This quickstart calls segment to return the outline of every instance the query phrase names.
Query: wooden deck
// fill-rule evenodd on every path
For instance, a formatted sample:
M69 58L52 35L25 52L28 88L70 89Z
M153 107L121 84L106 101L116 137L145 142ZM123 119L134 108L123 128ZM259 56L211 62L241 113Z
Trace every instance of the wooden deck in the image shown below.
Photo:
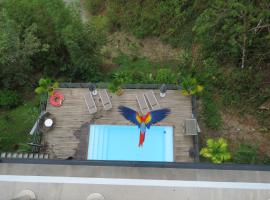
M49 132L44 134L43 142L47 147L47 153L49 153L51 158L66 159L70 157L77 159L85 159L87 154L88 136L89 132L88 129L90 124L112 124L127 125L131 124L118 113L118 106L123 105L139 110L139 107L136 100L136 94L147 91L148 90L136 89L125 89L123 96L118 96L114 94L110 94L113 107L110 111L104 111L98 95L94 97L98 110L97 114L90 115L84 101L83 94L89 89L83 88L64 88L59 89L65 96L65 100L62 107L52 107L49 103L46 110L55 116L56 120L54 129ZM159 90L153 90L162 108L164 107L170 108L172 112L166 119L158 124L163 125L169 125L174 127L174 159L178 162L192 162L194 159L189 157L189 149L194 146L192 136L184 136L183 127L184 119L191 118L192 114L191 101L190 97L183 97L180 92L175 90L168 90L165 98L159 98Z

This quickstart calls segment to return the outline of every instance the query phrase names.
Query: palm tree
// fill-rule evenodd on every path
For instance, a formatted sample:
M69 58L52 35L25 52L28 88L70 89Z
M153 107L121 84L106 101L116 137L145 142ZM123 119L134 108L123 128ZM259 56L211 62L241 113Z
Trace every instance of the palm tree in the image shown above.
M223 138L220 138L216 139L208 139L207 142L207 147L201 149L200 154L201 155L206 158L211 160L211 162L218 164L230 159L231 159L231 155L229 151L228 152L228 147L227 140L226 140Z
M181 91L184 96L194 95L195 94L203 91L203 86L199 85L197 82L196 78L190 77L192 76L187 76L187 77L182 79L181 86Z

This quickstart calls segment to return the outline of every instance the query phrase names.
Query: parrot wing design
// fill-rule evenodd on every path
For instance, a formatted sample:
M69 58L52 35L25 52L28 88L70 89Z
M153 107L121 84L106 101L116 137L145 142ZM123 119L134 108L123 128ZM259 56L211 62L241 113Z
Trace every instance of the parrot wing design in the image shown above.
M140 116L139 113L130 108L124 106L120 106L119 108L119 112L124 116L124 118L128 120L139 127L140 131L139 146L140 148L143 144L145 139L145 129L147 128L149 129L151 125L152 125L162 120L170 113L170 109L165 108L163 109L156 110L149 112L144 116Z
M149 112L143 117L140 116L139 113L130 108L124 106L120 106L119 109L120 113L128 120L139 127L143 121L148 129L149 129L151 125L163 120L164 118L170 114L170 109L165 108L163 109L156 110Z
M149 129L151 125L152 125L163 120L165 118L170 114L170 109L166 108L162 109L160 109L152 111L147 113L145 117L145 123L147 128Z
M119 106L119 110L120 112L124 117L125 118L131 122L139 127L140 127L140 125L142 121L140 116L139 113L130 108L123 106Z

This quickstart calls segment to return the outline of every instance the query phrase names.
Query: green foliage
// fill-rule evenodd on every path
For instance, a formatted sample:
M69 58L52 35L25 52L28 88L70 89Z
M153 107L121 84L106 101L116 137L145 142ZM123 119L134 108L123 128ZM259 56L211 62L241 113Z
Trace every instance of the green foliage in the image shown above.
M105 7L105 0L85 0L85 5L87 9L90 13L95 15L96 14L101 11L101 9Z
M17 108L7 111L1 113L0 118L0 151L12 151L17 150L12 147L15 145L23 143L31 142L31 137L29 133L38 116L38 108L36 107L37 103L38 102L31 101L27 102L23 105L17 107Z
M22 143L20 143L18 148L17 152L22 153L27 153L31 152L32 148L30 145Z
M186 96L191 95L197 94L203 91L203 86L199 85L197 82L196 78L189 76L185 77L183 77L181 83L181 90L182 94Z
M156 78L155 78L157 83L172 84L177 84L178 80L178 74L177 74L170 69L166 68L161 68L163 69L159 69L157 72Z
M115 93L120 92L118 91L122 90L122 86L127 80L127 76L126 78L124 73L116 73L114 74L113 75L113 79L111 83L110 83L108 88L110 92Z
M203 120L207 127L211 128L212 129L217 130L221 127L222 123L222 120L219 111L218 107L217 102L215 102L211 94L207 91L205 91L202 96L202 116Z
M270 163L270 156L266 155L265 154L261 162L262 164L269 165Z
M83 24L80 17L79 11L72 7L67 7L62 0L4 0L1 6L0 17L0 42L1 46L0 51L0 71L1 84L9 88L16 88L25 84L32 85L35 81L31 82L34 73L40 72L50 76L68 76L71 80L78 79L88 81L97 81L99 78L99 67L101 63L100 54L100 36L97 37L94 25Z
M12 108L16 107L22 103L22 101L21 97L16 91L6 90L0 90L0 107L5 108Z
M106 6L107 4L108 14L109 18L114 25L114 26L119 27L119 26L131 32L138 37L143 37L151 35L154 36L161 36L162 39L167 41L171 44L175 46L179 46L183 41L186 42L187 40L185 36L189 36L191 32L192 25L184 26L185 28L187 27L188 31L183 31L183 25L187 23L188 24L193 24L189 22L193 20L194 16L196 16L200 11L196 7L196 1L177 0L165 1L152 0L138 1L130 1L108 0Z
M236 163L243 164L255 164L257 160L257 148L251 145L245 144L240 144L240 145L236 151L233 157L233 161Z
M246 1L230 0L231 1L213 0L209 5L197 19L193 29L197 38L197 40L202 46L204 50L204 54L208 57L215 57L220 60L228 62L228 59L240 67L253 66L254 68L257 64L261 64L268 59L269 49L269 40L270 34L268 29L269 25L269 3L264 0L259 2L253 1L247 3ZM242 62L244 58L244 63Z
M87 25L89 30L89 33L95 42L95 43L98 47L98 49L99 49L104 46L107 42L107 37L109 30L108 18L105 16L92 16Z
M0 11L0 42L1 46L0 51L0 76L1 84L6 88L16 88L26 84L30 75L32 71L31 58L37 54L42 51L46 51L45 45L42 45L40 39L36 38L37 28L37 24L33 23L24 29L23 29L21 25L17 24L15 20L10 18L4 9Z
M225 105L249 105L250 107L254 106L258 106L256 101L260 99L263 94L263 88L261 88L261 84L263 76L263 74L255 69L249 68L244 70L240 69L234 69L228 70L226 71L228 72L224 73L224 76L219 78L219 87L221 91L222 99L222 103Z
M36 88L35 91L37 94L45 94L52 95L54 90L57 88L59 88L59 83L57 82L52 83L51 79L47 78L41 78L39 81L39 87Z
M222 138L217 138L219 139L208 139L207 142L207 146L201 149L200 154L202 156L208 159L212 162L218 164L231 159L231 155L229 151L228 150L228 144L226 140Z
M154 70L153 64L149 62L146 58L136 57L137 58L132 58L132 57L122 53L117 57L113 59L113 61L115 64L119 65L120 70L122 71L131 72L131 73L136 71L137 72L148 72L148 73Z
M125 54L120 54L118 57L114 58L113 62L118 65L119 65L119 67L116 74L120 75L125 79L123 83L134 83L151 84L156 83L177 84L179 81L179 74L175 72L172 68L168 68L163 67L163 64L159 63L153 63L149 61L145 58L137 57L133 59L132 58L132 57Z

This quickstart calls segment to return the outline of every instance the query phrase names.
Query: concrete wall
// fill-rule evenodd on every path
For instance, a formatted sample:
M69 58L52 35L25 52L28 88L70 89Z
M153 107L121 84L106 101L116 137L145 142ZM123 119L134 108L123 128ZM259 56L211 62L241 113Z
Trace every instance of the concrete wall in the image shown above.
M94 193L101 193L106 199L115 200L135 200L139 199L146 200L161 200L165 199L176 200L221 200L225 199L232 200L266 200L270 199L270 184L233 183L211 182L185 182L174 181L172 182L156 180L152 181L148 180L145 183L145 180L112 179L98 180L86 179L80 183L75 180L67 180L66 184L59 176L57 181L51 178L44 181L42 176L35 181L28 177L16 177L17 181L13 181L14 177L9 181L3 181L0 176L0 199L5 200L13 198L16 194L25 189L30 189L36 193L38 200L75 200L86 199L89 194ZM23 180L29 178L25 181Z
M161 200L165 199L174 200L197 200L201 199L206 200L266 200L270 199L270 171L228 170L194 169L160 168L132 167L89 166L71 165L56 165L34 164L6 164L2 163L0 166L0 200L7 200L12 198L22 190L29 189L35 192L39 200L75 200L86 199L89 194L94 193L101 193L106 199L115 200L133 200L137 199L156 200Z

